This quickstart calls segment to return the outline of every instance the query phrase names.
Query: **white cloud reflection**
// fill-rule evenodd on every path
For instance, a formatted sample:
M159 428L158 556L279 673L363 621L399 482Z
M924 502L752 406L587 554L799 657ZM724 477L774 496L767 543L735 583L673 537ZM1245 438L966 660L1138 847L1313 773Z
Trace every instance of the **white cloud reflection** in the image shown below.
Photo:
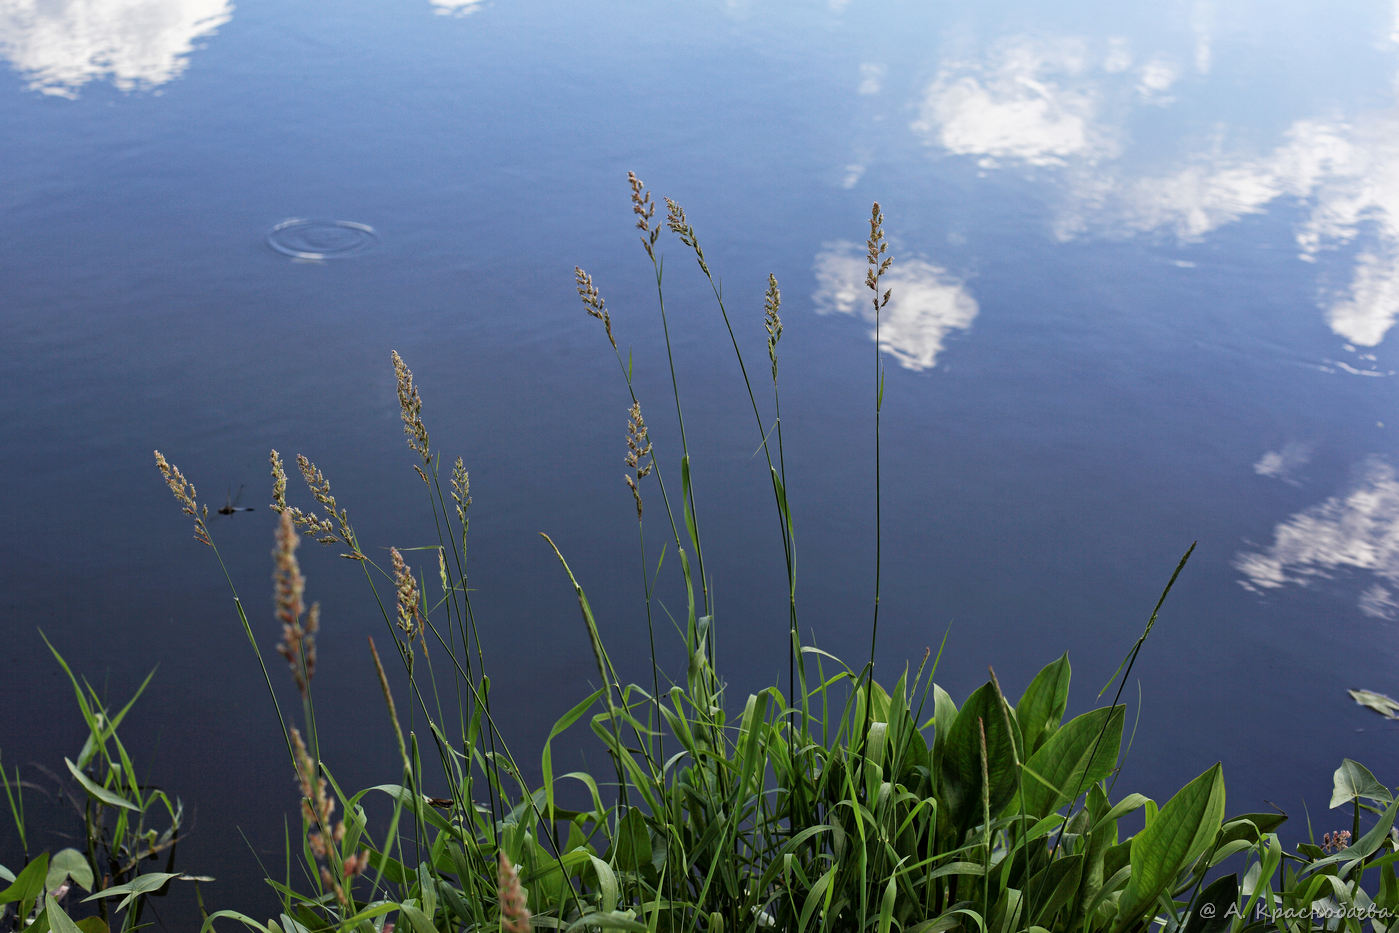
M1284 444L1280 449L1265 452L1253 466L1254 472L1258 475L1277 479L1293 485L1298 484L1295 474L1300 468L1310 461L1313 449L1309 445L1294 441Z
M183 72L198 40L211 34L231 19L233 7L228 0L0 0L0 52L28 82L28 88L56 96L75 97L78 89L91 81L105 79L122 91L147 90L166 83Z
M461 17L475 13L484 7L484 0L430 0L434 12L439 15Z
M1165 53L1134 54L1130 42L1117 36L1104 39L1011 37L994 44L982 58L948 63L925 88L911 130L926 143L956 155L975 157L983 168L1023 165L1060 171L1063 199L1054 230L1061 239L1166 232L1183 241L1194 241L1242 218L1299 202L1304 210L1294 229L1298 258L1308 262L1351 243L1349 279L1318 300L1332 332L1361 348L1379 345L1399 318L1399 110L1295 119L1270 148L1231 143L1227 129L1217 128L1167 168L1141 169L1128 162L1162 165L1161 155L1132 150L1128 127L1143 123L1133 110L1170 106L1182 83L1182 57L1202 77L1213 67L1214 6L1197 0L1188 17L1194 48L1175 58Z
M889 305L880 312L879 335L881 348L905 368L918 371L933 368L950 331L969 329L980 308L961 282L941 268L922 260L899 258L884 276L883 285L893 291ZM873 293L865 286L866 254L864 245L843 241L827 245L816 257L814 267L818 287L814 299L817 313L854 314L873 324Z
M1359 608L1368 615L1389 617L1395 606L1389 586L1399 586L1399 481L1392 466L1374 457L1363 464L1360 478L1346 491L1289 517L1275 527L1272 544L1265 548L1237 554L1233 565L1243 576L1239 583L1251 591L1261 592L1291 585L1305 586L1318 579L1327 579L1342 571L1368 571L1379 580L1360 596Z
M1097 122L1099 101L1094 89L1080 80L1090 66L1085 42L1072 39L1050 41L1016 37L998 47L988 64L964 63L945 66L924 93L918 117L911 129L927 142L957 154L980 156L983 164L991 167L1001 161L1019 161L1034 165L1063 165L1071 158L1095 160L1112 154L1117 147ZM1114 47L1108 61L1121 65L1126 48Z

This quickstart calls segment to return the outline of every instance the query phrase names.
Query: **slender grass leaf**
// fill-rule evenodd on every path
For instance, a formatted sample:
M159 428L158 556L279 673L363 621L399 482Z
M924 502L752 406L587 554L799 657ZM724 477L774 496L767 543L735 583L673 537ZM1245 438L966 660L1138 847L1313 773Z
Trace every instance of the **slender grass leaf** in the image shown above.
M121 895L125 895L115 909L119 911L124 910L135 900L144 895L157 891L173 879L185 877L178 873L155 872L139 876L126 884L110 887L84 898L84 902Z
M140 808L135 804L96 783L88 777L69 759L65 757L64 761L68 769L83 788L89 795L109 805L134 811L140 812Z

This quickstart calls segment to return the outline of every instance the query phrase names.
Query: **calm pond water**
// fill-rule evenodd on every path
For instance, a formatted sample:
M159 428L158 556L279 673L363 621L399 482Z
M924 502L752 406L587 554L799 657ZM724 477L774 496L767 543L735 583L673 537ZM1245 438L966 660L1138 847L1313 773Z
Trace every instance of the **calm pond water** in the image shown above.
M627 394L600 328L577 302L572 267L593 273L635 364L663 468L678 469L651 272L633 231L625 172L684 204L724 288L752 366L765 373L761 302L769 271L783 286L782 386L804 626L819 645L856 663L866 649L873 582L873 331L861 285L870 202L882 202L895 265L883 337L888 379L883 419L884 569L879 664L888 679L951 628L940 680L960 701L993 667L1010 692L1065 649L1074 661L1076 708L1086 707L1130 646L1182 552L1200 541L1132 675L1141 721L1121 785L1160 798L1222 759L1232 812L1276 804L1325 831L1331 770L1350 756L1395 781L1399 735L1347 697L1347 687L1394 693L1399 612L1399 351L1399 16L1393 3L858 3L551 4L468 0L319 4L216 0L0 0L0 325L3 654L0 659L0 745L6 766L62 765L83 737L71 694L38 630L114 700L160 669L123 733L138 762L195 814L178 867L218 875L205 901L270 915L257 859L277 870L297 795L266 694L211 553L197 545L151 463L159 447L217 508L239 491L258 511L215 518L213 529L266 650L278 639L270 599L267 449L306 453L325 470L368 547L435 541L400 428L389 353L397 348L417 375L434 444L472 470L474 581L505 726L525 758L589 682L590 661L572 593L537 531L550 532L587 588L621 664L640 678L644 639L631 498L622 481ZM737 694L786 676L784 579L758 439L726 334L690 255L668 238L667 290L726 675ZM359 788L398 777L364 639L383 630L354 567L308 545L302 563L324 612L317 690L328 760L343 785ZM16 863L14 834L2 826L0 863ZM598 748L580 739L573 761L599 763ZM191 905L176 901L161 916L178 927Z

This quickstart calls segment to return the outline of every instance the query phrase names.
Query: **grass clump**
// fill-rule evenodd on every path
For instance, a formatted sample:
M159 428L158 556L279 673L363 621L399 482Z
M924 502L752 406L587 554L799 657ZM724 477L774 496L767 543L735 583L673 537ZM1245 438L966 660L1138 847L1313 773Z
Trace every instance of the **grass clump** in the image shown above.
M868 658L854 668L801 639L794 524L789 505L779 386L781 290L769 275L762 313L773 398L761 405L723 295L683 207L668 199L664 224L645 185L629 173L631 207L654 275L680 448L667 459L655 451L630 362L593 275L576 267L575 284L586 313L600 321L630 396L623 476L635 504L651 662L648 683L624 682L607 652L605 630L563 553L543 534L575 594L598 685L558 718L538 756L539 782L530 782L492 714L490 678L468 584L470 477L460 457L448 467L430 439L413 373L396 351L391 357L404 429L435 523L429 542L390 549L387 567L369 557L321 471L303 455L295 459L314 507L289 505L283 457L271 451L278 654L287 662L301 708L290 715L280 704L254 627L234 589L234 607L261 666L300 793L303 885L268 879L281 905L275 920L226 909L206 915L204 927L284 931L630 930L647 931L1069 931L1073 932L1360 929L1359 912L1399 909L1394 825L1399 799L1354 761L1337 770L1335 801L1354 807L1353 827L1286 855L1276 835L1280 814L1226 816L1223 771L1214 764L1161 805L1139 794L1114 794L1127 718L1120 691L1189 552L1185 554L1113 680L1119 687L1112 703L1068 719L1069 657L1052 660L1012 699L994 673L959 704L935 682L942 649L883 684L875 680L881 552L875 544ZM770 482L784 560L789 656L787 680L737 700L726 690L715 661L716 616L707 574L682 399L669 337L660 239L672 232L708 281L740 366ZM301 536L335 548L357 565L401 668L391 677L372 638L369 647L398 754L397 773L377 786L348 795L335 781L320 748L313 689L320 610L305 605L306 583L295 554ZM669 551L686 599L679 630L687 663L673 679L656 660L656 574ZM879 422L885 388L877 321L893 297L882 281L892 262L878 203L869 218L867 282L876 318L873 468L879 489ZM607 754L607 773L555 772L555 745L577 723L586 723ZM157 451L156 462L202 544L219 553L192 484ZM44 885L27 854L20 917L34 916ZM371 794L392 804L387 822L371 827L365 804ZM678 483L663 473L663 462L678 464Z

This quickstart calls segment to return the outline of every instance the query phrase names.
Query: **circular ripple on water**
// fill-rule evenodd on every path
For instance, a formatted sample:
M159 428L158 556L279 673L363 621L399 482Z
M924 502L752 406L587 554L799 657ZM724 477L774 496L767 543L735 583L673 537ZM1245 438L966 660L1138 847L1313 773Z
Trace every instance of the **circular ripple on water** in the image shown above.
M349 221L331 221L294 218L283 221L272 228L267 237L267 242L275 250L294 259L313 261L344 258L367 251L377 244L378 238L373 228L365 224Z

